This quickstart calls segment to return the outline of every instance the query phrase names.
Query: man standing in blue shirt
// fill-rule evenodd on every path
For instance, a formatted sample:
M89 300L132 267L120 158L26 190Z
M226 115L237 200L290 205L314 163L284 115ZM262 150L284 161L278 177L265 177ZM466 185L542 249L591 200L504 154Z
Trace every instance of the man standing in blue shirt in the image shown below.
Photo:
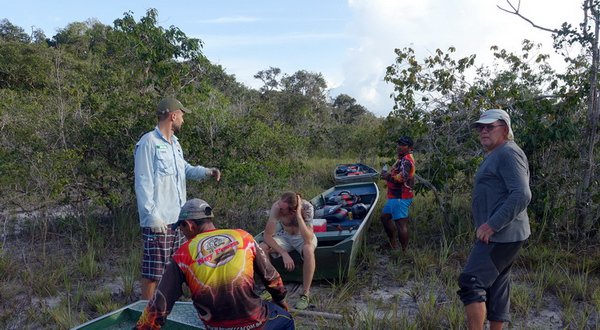
M186 180L201 180L209 176L214 177L219 182L221 173L218 168L208 168L201 166L193 166L184 160L182 149L175 134L179 132L184 121L183 115L190 112L176 98L165 98L159 102L157 109L158 124L154 130L143 135L136 145L134 153L135 167L135 187L140 225L142 229L144 248L142 264L142 299L151 299L163 272L164 266L171 256L185 240L179 229L171 230L171 224L177 222L180 210L186 201Z

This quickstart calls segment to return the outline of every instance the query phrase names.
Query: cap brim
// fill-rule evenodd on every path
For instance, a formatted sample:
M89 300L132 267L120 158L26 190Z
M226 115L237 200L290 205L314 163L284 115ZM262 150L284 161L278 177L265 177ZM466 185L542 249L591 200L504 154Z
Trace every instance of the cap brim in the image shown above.
M176 230L180 225L183 220L181 220L176 222L172 224L171 223L171 228L172 230Z
M481 119L475 122L475 124L490 124L497 121L501 119L494 118L484 118L486 119Z
M192 111L186 108L182 108L184 107L180 108L180 111L181 109L184 113L188 113L192 112Z
M471 125L472 128L475 128L477 125L482 124L490 124L495 122L500 119L492 118L484 118L486 119L481 119L477 121L472 124Z

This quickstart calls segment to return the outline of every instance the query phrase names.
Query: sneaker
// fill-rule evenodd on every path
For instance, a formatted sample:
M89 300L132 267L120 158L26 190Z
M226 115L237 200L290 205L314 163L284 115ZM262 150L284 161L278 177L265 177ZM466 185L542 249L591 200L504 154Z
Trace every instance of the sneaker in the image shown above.
M301 310L308 308L309 304L309 298L307 295L303 294L302 294L297 302L296 301L295 307L296 309Z
M272 297L270 293L266 290L265 290L260 294L260 298L263 300L267 301L271 301L272 299Z

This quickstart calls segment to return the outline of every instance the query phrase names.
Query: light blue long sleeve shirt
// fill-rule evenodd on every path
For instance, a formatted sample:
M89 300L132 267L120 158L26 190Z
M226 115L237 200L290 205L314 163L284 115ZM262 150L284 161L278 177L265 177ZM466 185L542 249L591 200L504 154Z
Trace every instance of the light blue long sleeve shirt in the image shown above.
M152 227L164 223L168 225L176 222L181 208L186 201L186 180L201 180L211 174L211 170L202 166L191 166L184 158L182 149L177 137L173 135L171 139L172 143L168 142L156 125L154 130L147 133L136 144L134 154L135 166L134 170L135 180L135 189L140 223L140 227Z

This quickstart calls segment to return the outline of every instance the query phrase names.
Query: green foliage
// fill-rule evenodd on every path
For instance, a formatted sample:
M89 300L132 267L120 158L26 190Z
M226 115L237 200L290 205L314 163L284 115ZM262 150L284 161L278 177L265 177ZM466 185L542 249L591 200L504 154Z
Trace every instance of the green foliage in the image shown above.
M50 87L51 82L51 74L53 67L53 52L43 45L31 44L25 44L21 42L0 39L0 61L1 65L0 76L0 89L17 90L26 91Z
M13 25L10 21L6 19L2 19L0 22L0 40L24 43L29 43L30 39L29 35L25 32L23 28Z

